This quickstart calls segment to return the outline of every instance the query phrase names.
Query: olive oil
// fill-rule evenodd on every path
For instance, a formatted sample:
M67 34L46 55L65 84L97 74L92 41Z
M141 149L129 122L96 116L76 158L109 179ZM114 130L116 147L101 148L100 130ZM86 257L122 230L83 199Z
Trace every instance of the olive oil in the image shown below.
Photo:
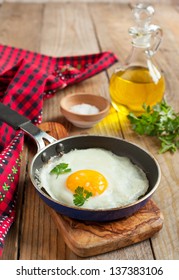
M154 83L153 76L152 78L148 69L143 67L136 66L127 69L123 71L122 70L112 74L110 81L110 85L109 87L111 99L113 106L119 111L121 111L123 106L124 106L130 111L134 112L138 114L144 112L143 106L144 102L147 105L153 106L154 105L162 100L165 89L165 81L162 75Z
M126 115L130 111L138 115L144 112L143 104L149 105L152 107L161 101L164 95L165 89L165 80L158 67L154 59L154 57L160 45L163 35L162 29L158 25L151 24L151 20L154 13L154 9L150 4L140 3L135 5L132 12L135 20L135 25L129 28L129 34L132 38L132 47L128 56L123 65L119 65L115 72L111 75L109 89L111 98L111 102L115 110Z

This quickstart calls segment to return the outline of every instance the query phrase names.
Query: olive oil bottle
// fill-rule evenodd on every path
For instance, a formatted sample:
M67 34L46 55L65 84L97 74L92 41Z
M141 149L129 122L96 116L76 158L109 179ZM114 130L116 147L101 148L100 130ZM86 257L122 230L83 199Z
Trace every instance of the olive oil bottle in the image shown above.
M153 7L145 4L138 4L133 8L134 17L136 22L136 26L130 28L129 33L132 37L132 49L130 54L126 61L125 65L119 67L111 76L109 88L112 104L115 109L122 113L126 113L133 112L137 115L141 114L144 111L143 106L144 104L152 106L161 101L165 91L165 80L159 69L153 59L153 56L157 51L162 39L162 31L160 27L149 23L154 12Z

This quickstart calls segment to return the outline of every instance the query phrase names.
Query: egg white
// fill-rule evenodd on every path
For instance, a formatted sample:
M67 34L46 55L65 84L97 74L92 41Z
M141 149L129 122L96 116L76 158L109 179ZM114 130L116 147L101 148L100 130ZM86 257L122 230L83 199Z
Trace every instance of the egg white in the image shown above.
M105 209L123 206L136 201L141 196L145 194L149 186L149 183L145 174L139 167L135 165L126 157L121 157L114 154L112 152L96 148L91 148L87 149L70 151L69 153L65 154L61 157L55 157L53 158L39 170L38 174L41 186L44 188L51 197L60 202L69 206L75 206L73 202L73 194L66 186L66 178L75 171L87 169L95 170L101 173L108 180L108 188L100 195L91 197L80 207L91 209ZM68 163L72 171L58 176L55 174L50 174L50 172L56 165L62 163Z

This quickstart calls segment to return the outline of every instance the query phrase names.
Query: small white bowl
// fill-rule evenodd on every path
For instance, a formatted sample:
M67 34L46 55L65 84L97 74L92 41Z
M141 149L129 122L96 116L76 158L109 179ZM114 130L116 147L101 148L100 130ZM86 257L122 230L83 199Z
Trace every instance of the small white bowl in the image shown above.
M77 127L82 128L89 128L93 126L102 120L109 112L110 106L110 102L105 98L104 97L92 94L80 93L79 94L75 93L76 94L71 94L64 97L61 101L60 106L61 112L69 122L70 122ZM71 108L76 105L80 105L82 104L86 104L97 107L99 111L99 112L91 114L85 114L73 112Z

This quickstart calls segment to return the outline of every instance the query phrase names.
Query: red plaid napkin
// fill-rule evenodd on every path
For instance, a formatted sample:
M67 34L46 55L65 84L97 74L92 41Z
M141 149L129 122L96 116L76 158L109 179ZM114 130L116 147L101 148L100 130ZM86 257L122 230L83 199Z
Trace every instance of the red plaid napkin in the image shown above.
M112 52L105 52L96 54L68 57L52 57L16 48L0 45L0 102L8 105L13 109L31 119L33 123L37 124L41 122L43 102L44 98L48 98L53 96L57 89L61 89L69 85L80 82L104 70L109 67L117 61L117 57ZM24 136L23 132L14 130L6 124L0 122L0 256L2 252L5 238L9 229L13 222L15 217L16 189L19 177L21 158L21 154L23 146Z

